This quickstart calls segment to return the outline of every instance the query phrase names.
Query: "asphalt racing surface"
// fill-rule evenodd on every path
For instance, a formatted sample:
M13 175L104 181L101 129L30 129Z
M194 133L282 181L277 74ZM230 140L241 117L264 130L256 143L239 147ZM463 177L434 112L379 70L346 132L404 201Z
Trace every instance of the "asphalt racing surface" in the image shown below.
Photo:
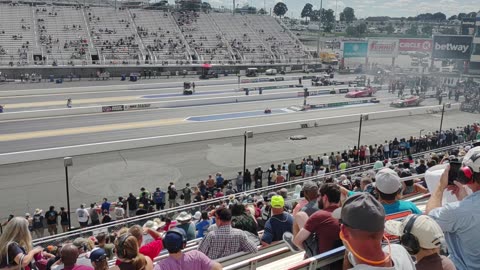
M166 135L178 135L197 131L218 130L234 127L241 127L316 118L392 110L388 105L396 97L383 91L375 95L382 102L375 104L298 112L287 109L291 106L301 105L304 98L258 101L254 102L126 112L31 119L0 122L0 153L27 151L65 146ZM175 182L177 187L182 187L188 182L193 185L220 171L226 179L232 178L243 168L243 133L237 137L175 144L162 146L119 151L73 157L74 166L70 168L70 195L72 209L76 209L81 203L99 202L105 196L113 200L120 195L126 196L130 191L136 194L143 185L151 191L156 187L166 188L169 182ZM38 208L47 209L49 205L66 206L64 167L62 158L0 166L0 211L2 218L11 213L21 216ZM255 135L247 142L247 168L253 169L260 164L266 170L267 165L304 157L308 155L317 156L326 152L339 151L357 144L358 134L358 123L352 123ZM417 136L422 128L425 132L437 130L440 124L440 114L433 114L390 119L365 121L362 130L362 144L382 143L386 139L397 137ZM448 128L469 124L478 120L478 115L460 112L446 112L443 127ZM348 100L341 94L309 97L309 104L337 102ZM308 140L292 141L287 138L293 135L306 135ZM266 107L272 109L272 115L262 114ZM435 105L436 100L428 100L422 105ZM29 102L40 102L34 96Z

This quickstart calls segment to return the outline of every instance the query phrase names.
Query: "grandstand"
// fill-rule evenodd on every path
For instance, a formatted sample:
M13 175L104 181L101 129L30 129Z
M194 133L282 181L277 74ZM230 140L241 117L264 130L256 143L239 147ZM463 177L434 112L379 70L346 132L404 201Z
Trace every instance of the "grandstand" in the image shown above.
M238 14L193 12L189 11L173 12L135 8L117 8L106 6L39 5L35 6L9 3L0 3L0 65L20 66L43 65L89 65L100 64L104 65L147 64L163 65L167 64L214 63L278 63L312 59L298 39L275 18L265 15L242 15Z
M235 270L244 269L317 269L343 259L343 255L345 250L343 246L318 255L314 257L305 259L303 252L296 253L292 253L285 243L281 242L267 247L259 247L258 253L252 254L241 252L216 260L222 263L225 269ZM182 211L187 211L191 212L217 205L227 198L219 198L206 201L195 203L144 215L140 217L134 217L119 221L62 234L35 240L34 244L45 246L60 243L80 237L88 238L102 232L110 232L115 231L125 226L131 226L135 224L142 225L149 220L163 216L171 216ZM237 199L243 196L253 195L261 193L265 194L286 187L291 190L294 185L301 184L307 180L311 180L321 182L330 177L337 177L339 173L348 175L353 178L362 175L373 168L373 164L367 164L357 167L352 168L341 172L335 172L321 176L318 176L290 181L285 183L253 190L240 194L236 194ZM424 212L426 202L430 195L428 194L412 194L403 199L413 202ZM413 155L414 158L420 158L435 153L443 153L446 151L454 151L470 143L461 144L444 147L432 151L419 153ZM188 242L185 251L196 250L201 239L196 239ZM158 262L169 256L164 249L154 261ZM290 192L291 201L297 201L299 194ZM416 175L402 179L407 180L425 176L423 175ZM109 264L112 269L114 269L115 260L111 260ZM262 234L261 230L258 234Z

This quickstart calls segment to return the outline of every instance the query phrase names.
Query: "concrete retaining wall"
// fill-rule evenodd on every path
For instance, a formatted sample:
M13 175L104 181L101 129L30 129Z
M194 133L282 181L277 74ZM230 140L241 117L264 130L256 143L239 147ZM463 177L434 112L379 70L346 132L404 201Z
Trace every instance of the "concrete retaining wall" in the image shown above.
M34 150L10 153L0 154L0 165L37 160L41 160L69 156L73 156L105 152L146 147L165 145L177 143L223 138L238 136L242 136L246 130L250 130L256 133L264 133L298 129L305 124L310 127L317 126L324 126L345 123L350 123L359 121L359 114L293 121L249 126L243 127L193 132L184 134L176 134L143 138L104 142L55 148ZM429 106L427 107L419 107L369 113L367 121L381 119L432 113L439 113L441 110L441 106ZM458 110L459 105L453 105L447 110Z
M238 92L236 96L216 97L204 97L190 96L180 100L170 100L154 102L148 102L148 100L140 100L136 103L120 104L100 106L75 107L71 108L63 108L43 110L22 111L14 112L8 112L0 113L0 120L9 120L46 117L72 115L76 115L96 113L101 113L103 107L116 106L120 105L126 107L141 104L151 109L158 108L170 108L205 105L223 104L267 100L275 100L289 98L297 98L297 92L275 93L270 94L268 93L260 95L252 95L246 96L243 92ZM108 111L107 113L116 113Z

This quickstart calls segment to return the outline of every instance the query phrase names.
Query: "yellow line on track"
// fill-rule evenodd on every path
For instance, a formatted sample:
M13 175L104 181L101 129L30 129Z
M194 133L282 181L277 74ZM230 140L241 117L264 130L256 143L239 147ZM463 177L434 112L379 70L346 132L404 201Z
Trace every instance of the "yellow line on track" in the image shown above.
M73 106L80 104L97 104L103 102L110 102L129 101L133 100L138 99L138 96L126 96L122 97L109 97L101 98L79 99L72 99ZM66 106L66 100L62 100L58 101L50 101L34 102L22 103L4 104L5 109L13 108L11 109L20 108L32 108L61 105Z
M167 119L146 121L129 123L112 124L104 125L92 126L73 128L58 129L54 130L48 130L28 132L15 133L0 135L0 142L23 140L30 139L50 137L72 135L84 134L102 132L122 130L136 129L178 124L184 122L184 118L170 118L172 119Z

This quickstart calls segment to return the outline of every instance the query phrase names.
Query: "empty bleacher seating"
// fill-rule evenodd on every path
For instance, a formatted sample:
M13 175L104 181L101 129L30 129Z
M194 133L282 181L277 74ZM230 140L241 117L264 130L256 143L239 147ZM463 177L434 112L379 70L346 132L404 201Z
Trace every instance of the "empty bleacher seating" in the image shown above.
M27 6L7 4L1 4L0 9L0 65L25 65L32 64L33 56L33 52L35 51L36 43L34 33L34 22L31 8Z
M270 16L231 14L227 13L181 12L170 12L137 8L130 9L96 5L86 6L39 5L34 6L11 4L0 4L0 65L69 65L104 64L108 65L123 64L184 64L208 62L217 64L230 63L256 63L293 62L311 58L299 40L274 18Z

